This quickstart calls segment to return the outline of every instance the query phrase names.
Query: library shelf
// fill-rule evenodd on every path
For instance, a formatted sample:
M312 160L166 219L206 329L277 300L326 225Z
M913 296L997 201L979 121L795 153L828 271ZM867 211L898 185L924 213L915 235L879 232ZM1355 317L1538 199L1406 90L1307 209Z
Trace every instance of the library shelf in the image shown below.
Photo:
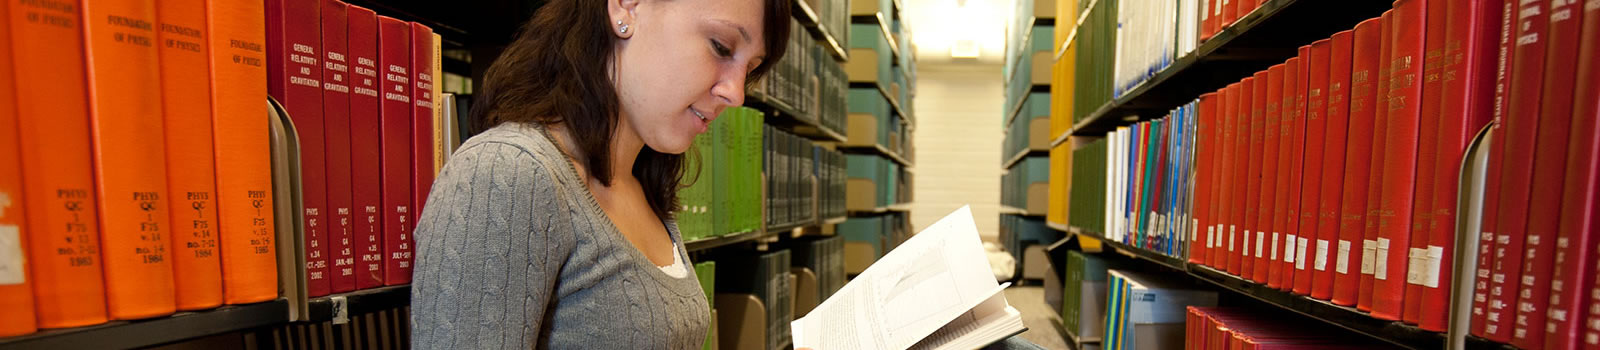
M899 154L893 152L880 144L874 144L871 146L850 146L840 145L835 148L842 153L859 154L870 154L882 156L898 163L905 168L910 168L914 166L912 162L906 159Z
M805 0L795 0L793 8L798 11L794 11L794 16L823 46L828 52L834 56L836 60L843 62L848 60L848 52L842 45L837 35L833 34L838 28L831 29L820 23L819 17Z
M172 343L196 338L288 323L288 299L279 298L274 300L252 304L223 306L208 310L176 313L172 315L149 319L128 321L115 321L97 325L64 329L46 330L16 337L0 338L0 349L87 349L142 348Z
M1391 2L1370 0L1350 1L1272 0L1265 3L1216 35L1200 44L1195 50L1181 57L1134 88L1107 102L1088 115L1076 120L1068 134L1081 136L1098 135L1136 122L1166 115L1170 110L1194 100L1201 94L1215 90L1296 55L1298 47L1330 36L1336 32L1352 28L1361 21L1379 16L1391 7Z

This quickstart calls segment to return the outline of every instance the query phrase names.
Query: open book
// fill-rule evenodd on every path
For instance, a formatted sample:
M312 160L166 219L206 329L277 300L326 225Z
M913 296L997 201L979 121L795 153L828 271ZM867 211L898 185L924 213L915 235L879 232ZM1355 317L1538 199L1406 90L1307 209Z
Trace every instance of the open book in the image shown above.
M802 318L790 323L795 347L820 350L883 349L967 349L979 348L1025 331L1020 312L1008 305L1003 292L1005 286L995 282L969 208L964 206L921 231L879 260Z

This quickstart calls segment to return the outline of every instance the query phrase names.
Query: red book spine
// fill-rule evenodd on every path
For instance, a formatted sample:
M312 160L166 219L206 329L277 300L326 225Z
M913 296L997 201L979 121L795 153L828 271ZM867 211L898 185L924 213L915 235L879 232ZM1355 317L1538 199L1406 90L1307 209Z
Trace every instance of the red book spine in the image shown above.
M1579 102L1572 108L1573 123L1568 146L1567 169L1564 183L1554 271L1551 284L1551 295L1546 322L1544 347L1554 349L1573 349L1579 347L1582 306L1597 302L1583 292L1590 290L1595 282L1592 261L1596 261L1595 252L1596 235L1600 230L1595 213L1600 212L1600 120L1600 103L1600 86L1590 83L1576 86L1574 99ZM1582 13L1581 46L1577 54L1576 81L1593 82L1600 81L1600 38L1600 6L1586 6ZM1600 334L1591 334L1591 344L1600 344ZM1590 315L1592 321L1600 319Z
M356 285L352 227L352 218L350 114L350 83L348 53L348 36L347 5L337 0L321 0L321 31L324 57L322 71L325 132L327 200L326 205L332 215L327 230L328 252L332 261L331 291L335 293L353 291Z
M90 117L99 212L102 265L108 310L113 319L139 319L173 313L176 307L170 246L170 198L164 197L167 190L163 123L144 120L147 115L160 121L161 107L159 57L155 30L156 8L153 1L129 0L85 1L79 9L83 15L88 75Z
M1428 277L1425 282L1420 309L1425 310L1444 310L1449 308L1452 282L1451 268L1457 231L1455 207L1458 201L1460 164L1468 143L1488 122L1492 114L1494 77L1496 70L1495 39L1500 35L1491 24L1499 23L1503 1L1493 0L1450 5L1447 11L1446 45L1445 58L1449 65L1443 73L1443 91L1437 155L1434 167L1435 184L1430 219ZM1450 314L1442 312L1423 312L1418 326L1426 330L1444 331ZM1439 252L1436 260L1433 251Z
M382 151L381 161L385 238L384 261L386 285L408 284L411 280L412 243L411 236L413 222L410 209L412 199L411 192L412 153L411 144L412 102L411 85L412 75L410 26L405 22L385 16L378 16L379 65L384 78L381 84L382 99L380 116Z
M1211 13L1208 19L1211 21L1209 25L1205 27L1207 32L1210 32L1213 37L1221 32L1226 25L1224 21L1226 2L1228 0L1208 0L1211 2L1209 6Z
M1199 8L1201 20L1197 30L1199 42L1204 42L1214 36L1215 33L1212 29L1217 18L1213 13L1215 6L1213 3L1221 2L1217 0L1203 0Z
M1402 304L1401 320L1415 324L1421 321L1422 290L1426 288L1428 277L1430 261L1437 264L1438 260L1428 256L1442 255L1442 250L1432 251L1428 249L1433 191L1436 185L1434 166L1438 158L1437 145L1439 140L1442 106L1443 73L1451 67L1451 63L1445 60L1447 19L1449 3L1444 1L1430 1L1423 10L1426 17L1424 24L1424 50L1420 60L1423 66L1420 77L1422 90L1418 118L1416 155L1413 165L1414 178L1412 182L1413 194L1410 205L1410 217L1403 234L1409 235L1405 263L1407 267Z
M1199 99L1196 128L1197 132L1197 142L1194 154L1196 161L1196 182L1194 203L1196 237L1191 241L1189 262L1203 265L1208 263L1207 258L1210 252L1210 243L1215 232L1213 214L1216 206L1214 202L1215 195L1214 174L1220 153L1214 150L1216 146L1217 128L1215 106L1219 91L1200 95ZM1205 230L1204 237L1200 236L1199 230Z
M1314 212L1318 246L1318 254L1312 286L1312 297L1325 300L1332 299L1336 286L1335 274L1347 274L1350 270L1346 262L1352 247L1352 242L1339 240L1338 219L1343 181L1349 115L1348 100L1352 59L1353 29L1333 34L1329 48L1327 88L1325 92L1326 111L1323 115L1325 130L1323 142L1322 169L1319 181L1320 187L1306 191L1318 191L1318 209Z
M1233 184L1231 175L1235 156L1234 138L1235 130L1235 119L1231 111L1234 107L1234 96L1238 83L1233 83L1221 89L1217 97L1217 117L1219 128L1217 147L1221 164L1215 169L1214 182L1217 187L1214 203L1216 208L1213 212L1213 228L1214 234L1209 242L1207 265L1221 270L1225 268L1227 256L1230 250L1225 245L1231 216L1230 212Z
M1289 197L1289 166L1292 161L1291 149L1293 136L1294 119L1291 115L1295 91L1293 87L1298 67L1291 68L1291 62L1268 67L1269 75L1275 82L1269 84L1269 107L1273 107L1280 124L1277 133L1277 142L1271 146L1275 149L1273 156L1277 158L1273 178L1267 179L1275 189L1273 198L1269 200L1271 213L1270 218L1270 227L1271 237L1267 242L1266 269L1265 282L1269 287L1276 288L1281 284L1283 266L1280 254L1284 253L1281 248L1287 221L1284 217L1287 212L1285 208Z
M20 137L17 109L10 106L17 106L12 47L9 4L0 4L0 106L9 106L0 109L0 241L0 249L19 254L9 261L27 263L27 256L20 253L27 247L30 229L25 221L20 147L18 141ZM9 265L0 270L0 309L7 310L0 318L0 338L32 333L37 330L33 288L28 269L24 266Z
M1497 259L1494 253L1497 240L1494 233L1498 224L1498 218L1499 186L1505 146L1503 139L1505 106L1509 97L1509 74L1514 58L1510 53L1514 47L1511 35L1516 18L1515 12L1518 8L1515 2L1507 1L1502 4L1499 30L1492 35L1499 38L1497 45L1497 69L1494 84L1492 135L1484 184L1483 214L1480 224L1479 240L1472 300L1472 310L1469 333L1481 337L1487 337L1486 330L1492 268Z
M1495 251L1496 261L1492 269L1488 313L1485 334L1488 339L1500 342L1509 342L1512 336L1512 322L1516 313L1512 307L1519 290L1528 216L1538 123L1548 41L1546 35L1549 15L1541 1L1521 2L1513 38L1518 38L1511 54L1520 58L1511 66L1508 104L1504 122L1506 148L1503 152L1497 209L1498 218Z
M1297 231L1301 241L1297 241L1297 248L1304 257L1297 262L1293 290L1295 294L1311 295L1313 280L1319 276L1318 271L1326 271L1327 241L1318 241L1316 213L1320 204L1318 200L1323 163L1322 159L1326 129L1326 120L1323 116L1326 112L1326 93L1328 86L1328 69L1331 53L1331 39L1323 39L1312 43L1310 60L1306 61L1306 67L1311 67L1308 78L1305 141L1302 186L1297 189L1301 194L1297 219Z
M172 202L170 243L177 308L182 311L212 308L223 303L223 287L217 231L216 185L210 95L211 89L205 32L206 11L204 0L174 0L157 2L159 58L166 161L167 193Z
M1394 10L1388 10L1381 16L1380 52L1377 57L1378 63L1377 83L1375 91L1372 143L1373 153L1368 174L1367 194L1363 218L1363 241L1362 274L1358 288L1357 310L1370 312L1373 299L1373 288L1378 257L1377 252L1378 227L1377 217L1378 203L1382 193L1382 178L1387 137L1388 121L1388 108L1392 66L1389 58L1393 50L1393 37L1391 33L1396 25Z
M1282 98L1282 75L1283 65L1279 64L1257 74L1264 83L1264 91L1263 110L1266 121L1265 137L1263 147L1263 164L1259 178L1262 190L1257 202L1258 210L1257 232L1254 248L1254 269L1251 280L1261 283L1267 283L1271 264L1276 255L1275 245L1268 245L1277 242L1277 236L1273 226L1275 217L1274 213L1278 191L1277 181L1279 170L1281 132L1281 119L1280 102ZM1265 252L1270 249L1274 252L1270 255ZM1267 240L1268 235L1272 235L1272 240Z
M411 211L413 219L421 214L435 177L434 150L433 88L434 80L432 76L434 39L432 30L426 26L413 22L411 26L412 46L413 87L412 144L413 166L412 179L413 183Z
M1235 22L1241 15L1237 12L1237 2L1249 1L1251 0L1218 0L1222 2L1222 14L1219 31L1224 30Z
M1368 179L1371 175L1371 160L1374 155L1372 145L1376 96L1376 72L1379 64L1380 38L1382 31L1380 18L1364 20L1355 27L1352 42L1348 115L1342 183L1339 204L1338 230L1341 254L1337 257L1337 263L1349 269L1336 269L1334 295L1331 301L1335 304L1346 306L1356 305L1361 293L1359 287L1365 269L1362 264L1365 213L1368 191Z
M1244 82L1238 82L1233 85L1228 93L1229 104L1227 114L1229 115L1232 134L1229 140L1231 150L1229 163L1227 199L1224 220L1227 226L1226 240L1218 242L1226 247L1226 252L1218 268L1230 272L1236 271L1239 257L1237 242L1240 234L1242 218L1242 206L1237 204L1243 197L1244 186L1242 179L1248 164L1247 149L1249 136L1248 123L1248 115L1240 112L1246 108L1240 104L1247 101L1245 92L1248 84Z
M1383 191L1379 201L1377 262L1374 278L1372 313L1374 317L1389 320L1401 320L1406 287L1404 279L1407 271L1410 224L1416 174L1421 105L1424 41L1428 5L1426 0L1401 0L1396 3L1394 25L1389 33L1394 37L1393 50L1389 57L1391 68L1388 110L1383 172L1381 177Z
M1265 188L1260 181L1266 158L1264 148L1269 124L1264 114L1268 78L1265 71L1259 71L1250 78L1252 84L1249 107L1251 126L1251 134L1249 154L1250 164L1246 178L1247 188L1243 201L1245 217L1243 224L1246 228L1242 243L1242 252L1239 275L1249 280L1260 281L1254 274L1254 264L1259 259L1260 235L1262 231L1259 216L1261 216L1259 200Z
M326 171L321 68L319 64L321 56L320 3L315 0L267 0L269 95L278 100L290 116L298 135L301 153L302 202L304 209L304 231L308 296L315 297L329 294L331 287L328 275L327 236L323 215L326 202Z
M359 261L356 265L356 289L367 289L384 285L384 225L381 163L382 153L380 113L380 78L378 71L377 17L373 11L356 6L347 6L348 35L348 54L353 72L349 97L350 113L350 157L354 247Z
M1254 181L1250 177L1258 171L1260 151L1252 151L1253 148L1259 149L1259 129L1260 123L1251 112L1253 107L1255 82L1254 77L1248 77L1240 82L1240 94L1236 113L1240 121L1238 125L1240 129L1239 140L1239 159L1235 181L1238 183L1235 188L1239 195L1235 197L1232 204L1235 208L1233 221L1237 227L1238 233L1230 233L1230 247L1235 249L1229 258L1228 272L1242 277L1244 263L1248 256L1251 226L1254 209L1248 202L1252 198Z
M1309 44L1298 48L1298 56L1288 59L1288 65L1296 72L1285 72L1292 76L1293 106L1290 112L1291 132L1291 157L1288 201L1285 206L1285 246L1279 290L1292 291L1297 273L1297 262L1304 260L1303 242L1304 238L1297 234L1298 229L1299 205L1302 195L1301 187L1304 179L1306 136L1306 117L1307 97L1311 68L1308 64L1311 48ZM1291 79L1285 79L1288 84Z
M1564 179L1567 172L1568 139L1573 120L1574 91L1577 80L1564 78L1575 76L1582 27L1583 7L1567 1L1552 1L1548 12L1550 20L1546 39L1545 76L1560 78L1545 79L1541 103L1526 230L1524 264L1512 267L1522 269L1520 284L1521 292L1517 293L1517 311L1510 344L1527 349L1537 349L1543 347L1545 318L1549 305L1554 253L1553 241L1559 228ZM1584 85L1592 85L1600 82L1586 81Z
M1233 21L1229 21L1234 23L1246 17L1256 8L1258 4L1257 0L1235 0L1232 4L1236 7L1235 11L1236 15Z

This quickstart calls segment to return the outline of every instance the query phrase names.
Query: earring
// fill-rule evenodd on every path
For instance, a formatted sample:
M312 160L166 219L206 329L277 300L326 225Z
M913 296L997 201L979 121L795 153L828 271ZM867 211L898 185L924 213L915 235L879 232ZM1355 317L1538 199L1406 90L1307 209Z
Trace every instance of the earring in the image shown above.
M621 25L618 32L626 34L629 27L629 25L625 24L621 24Z

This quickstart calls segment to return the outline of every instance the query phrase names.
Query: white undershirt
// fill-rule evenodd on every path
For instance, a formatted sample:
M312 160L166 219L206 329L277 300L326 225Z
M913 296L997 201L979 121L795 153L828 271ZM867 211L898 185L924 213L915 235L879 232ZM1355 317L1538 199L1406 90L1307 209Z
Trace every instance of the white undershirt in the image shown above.
M672 244L672 255L674 259L670 265L664 266L657 266L666 274L674 278L683 278L687 277L687 269L680 256L680 252L677 244Z

